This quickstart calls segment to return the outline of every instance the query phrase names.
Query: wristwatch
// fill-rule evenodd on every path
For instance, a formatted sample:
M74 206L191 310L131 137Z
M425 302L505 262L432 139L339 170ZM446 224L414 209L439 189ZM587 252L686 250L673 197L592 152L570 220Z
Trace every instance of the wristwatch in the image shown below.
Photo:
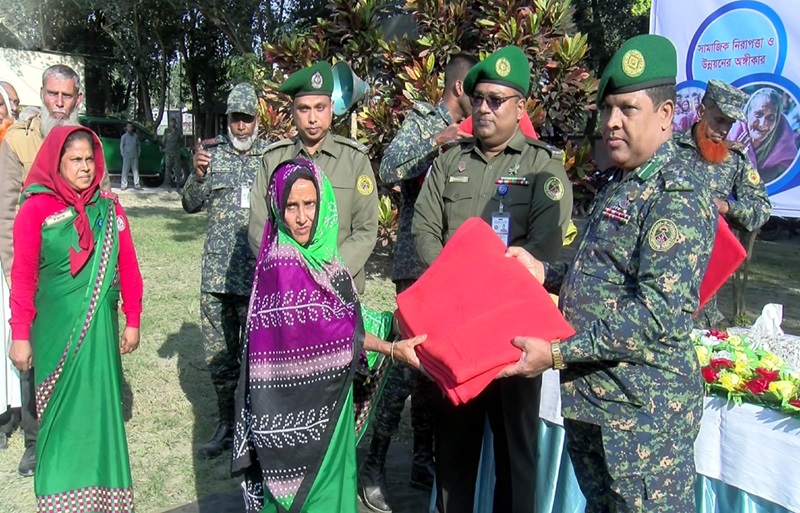
M556 370L563 370L567 368L566 364L563 357L560 346L560 342L556 341L552 342L550 347L553 361L553 368Z

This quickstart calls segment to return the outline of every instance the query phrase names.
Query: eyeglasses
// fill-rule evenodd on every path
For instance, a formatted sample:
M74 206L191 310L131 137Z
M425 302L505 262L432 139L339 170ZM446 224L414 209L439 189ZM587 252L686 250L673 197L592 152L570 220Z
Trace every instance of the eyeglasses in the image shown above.
M513 98L520 98L520 95L514 95L503 97L486 96L477 94L471 96L471 104L473 108L479 108L483 103L485 101L490 110L495 111L499 109L505 102Z

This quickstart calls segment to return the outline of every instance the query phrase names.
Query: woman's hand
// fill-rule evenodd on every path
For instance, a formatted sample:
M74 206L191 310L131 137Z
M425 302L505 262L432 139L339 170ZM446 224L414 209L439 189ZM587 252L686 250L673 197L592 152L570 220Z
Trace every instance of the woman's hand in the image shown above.
M421 335L410 339L402 340L393 343L393 349L390 353L393 357L394 360L404 363L416 369L420 369L420 362L415 351L415 347L421 344L427 337L427 335Z
M26 372L30 370L32 366L32 349L29 340L12 340L11 347L9 351L9 357L16 368L22 372Z
M120 353L124 355L132 352L138 348L140 340L139 329L140 328L126 327L122 335L120 343Z

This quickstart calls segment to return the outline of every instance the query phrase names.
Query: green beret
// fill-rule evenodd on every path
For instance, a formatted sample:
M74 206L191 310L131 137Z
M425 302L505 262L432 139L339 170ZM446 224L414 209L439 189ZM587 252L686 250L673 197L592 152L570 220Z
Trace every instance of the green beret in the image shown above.
M258 99L253 86L248 83L238 83L228 95L226 114L237 113L243 113L252 116L256 116Z
M707 98L715 103L725 116L736 120L745 121L744 107L748 98L747 94L731 85L716 79L711 79L707 84L704 100Z
M618 49L605 69L601 78L597 93L597 105L600 106L604 97L609 94L623 94L663 85L675 85L677 72L677 52L671 41L663 36L648 34L634 37L628 40Z
M472 95L475 87L478 83L487 82L507 86L517 90L523 97L527 97L529 91L531 70L529 62L523 50L516 46L508 46L497 50L484 60L473 66L464 79L464 90L467 95Z
M311 66L301 69L290 76L279 88L279 92L284 93L294 98L309 95L322 95L331 96L333 89L333 76L330 64L325 61L321 61Z

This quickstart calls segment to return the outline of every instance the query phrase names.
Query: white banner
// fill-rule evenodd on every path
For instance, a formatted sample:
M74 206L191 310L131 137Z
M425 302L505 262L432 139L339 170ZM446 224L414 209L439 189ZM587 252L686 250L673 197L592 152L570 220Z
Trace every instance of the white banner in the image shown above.
M800 141L800 13L798 0L744 0L736 1L714 0L652 0L650 32L668 37L675 45L678 53L678 99L676 110L675 129L686 129L692 125L708 80L714 78L731 83L750 95L746 108L746 122L736 121L728 138L742 142L747 148L751 160L765 182L773 204L773 215L800 217L800 160L797 155Z

